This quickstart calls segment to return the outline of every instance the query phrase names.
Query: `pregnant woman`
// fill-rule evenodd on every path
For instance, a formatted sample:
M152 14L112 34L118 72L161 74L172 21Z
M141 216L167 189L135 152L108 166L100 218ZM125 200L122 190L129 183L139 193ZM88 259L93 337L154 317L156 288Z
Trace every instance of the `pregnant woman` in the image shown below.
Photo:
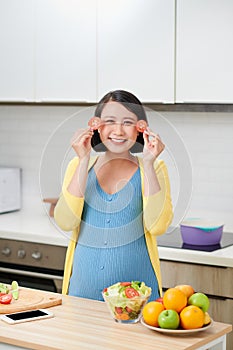
M62 230L73 232L67 251L65 266L63 286L63 293L92 299L103 300L101 292L106 287L120 281L130 281L134 280L143 281L152 288L151 300L158 298L162 292L160 266L156 240L156 236L165 233L172 220L173 215L169 179L165 162L157 159L165 147L159 136L152 131L147 125L146 113L141 103L136 96L129 92L121 90L116 90L105 95L98 104L95 113L95 122L85 129L77 130L72 140L72 146L76 154L67 167L60 197L55 209L55 220ZM97 156L90 156L93 148L96 152ZM137 153L141 154L140 158Z

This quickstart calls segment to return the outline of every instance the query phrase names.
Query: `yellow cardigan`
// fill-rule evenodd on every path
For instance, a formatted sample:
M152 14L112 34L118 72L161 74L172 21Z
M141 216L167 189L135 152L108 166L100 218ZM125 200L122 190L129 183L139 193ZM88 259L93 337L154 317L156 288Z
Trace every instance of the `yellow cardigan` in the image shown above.
M173 217L172 203L170 193L170 184L167 169L163 160L156 160L154 164L155 171L160 185L161 189L157 194L150 196L144 196L144 173L142 161L142 158L138 157L141 177L143 205L143 222L146 242L148 251L152 265L158 281L160 295L162 295L162 284L158 251L156 239L156 236L165 233L171 222ZM79 234L79 230L84 203L84 198L75 197L66 190L78 165L79 160L76 156L70 162L67 168L62 187L62 192L60 196L54 212L54 218L59 227L65 231L72 231L71 238L67 249L62 292L64 294L68 293L69 282L72 271L74 253ZM90 157L89 166L88 171L92 167L97 159L97 157Z

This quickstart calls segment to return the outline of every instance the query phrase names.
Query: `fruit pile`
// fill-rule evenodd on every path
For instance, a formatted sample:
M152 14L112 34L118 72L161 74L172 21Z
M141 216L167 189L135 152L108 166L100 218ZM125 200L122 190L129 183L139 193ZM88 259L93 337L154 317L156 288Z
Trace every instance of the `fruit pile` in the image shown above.
M142 314L145 323L151 326L174 330L178 328L186 330L195 329L200 328L210 323L211 321L208 311L209 307L209 298L203 293L194 291L193 287L189 285L178 285L173 288L170 288L166 290L162 298L150 302L145 305L143 309Z

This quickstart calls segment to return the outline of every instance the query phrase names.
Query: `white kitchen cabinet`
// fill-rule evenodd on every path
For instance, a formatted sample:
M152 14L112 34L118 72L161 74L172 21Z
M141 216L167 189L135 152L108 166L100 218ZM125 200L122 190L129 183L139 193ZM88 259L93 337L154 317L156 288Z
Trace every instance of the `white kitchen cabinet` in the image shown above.
M36 17L36 55L35 59L36 71L36 79L35 84L37 101L63 101L67 102L74 101L96 101L96 0L37 0Z
M233 13L233 0L227 0L220 1L216 0L177 0L177 42L176 73L176 102L223 103L233 103L233 48L232 44L233 30L233 23L232 19Z
M0 0L0 46L1 50L0 59L0 101L30 101L34 99L34 46L34 0L6 0L8 1Z
M98 91L98 99L102 97L106 92L116 89L123 89L128 90L134 93L144 102L174 102L174 55L175 1L171 0L147 0L146 2L141 0L114 0L110 1L106 0L98 0L97 28L97 61L98 69L97 73Z
M4 1L0 0L0 40L1 46L0 69L0 101L70 102L96 102L108 91L114 89L126 89L132 91L144 102L174 102L174 29L175 15L174 0L149 0L145 2L141 0L114 1L100 0L24 0L19 1L15 0Z

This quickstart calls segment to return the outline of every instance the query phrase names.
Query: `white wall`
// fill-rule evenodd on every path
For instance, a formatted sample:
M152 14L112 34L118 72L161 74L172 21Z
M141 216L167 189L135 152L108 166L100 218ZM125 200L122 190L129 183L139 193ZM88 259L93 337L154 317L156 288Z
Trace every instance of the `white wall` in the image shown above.
M219 220L225 222L225 231L233 231L233 187L232 183L233 175L233 113L161 112L163 113L149 112L149 120L151 124L165 141L167 145L167 149L163 156L168 164L174 204L176 208L178 193L183 190L180 181L180 176L187 171L188 164L184 158L184 164L176 166L176 158L183 156L175 151L176 141L167 130L173 129L172 133L183 141L185 150L190 157L193 177L188 180L188 186L192 186L192 194L189 206L184 214L187 217L200 217L208 219ZM2 106L0 108L0 166L20 166L23 171L23 198L25 203L32 197L58 197L65 168L69 160L74 154L70 147L69 142L74 130L80 126L84 127L89 119L93 114L93 108L85 107L22 106Z

